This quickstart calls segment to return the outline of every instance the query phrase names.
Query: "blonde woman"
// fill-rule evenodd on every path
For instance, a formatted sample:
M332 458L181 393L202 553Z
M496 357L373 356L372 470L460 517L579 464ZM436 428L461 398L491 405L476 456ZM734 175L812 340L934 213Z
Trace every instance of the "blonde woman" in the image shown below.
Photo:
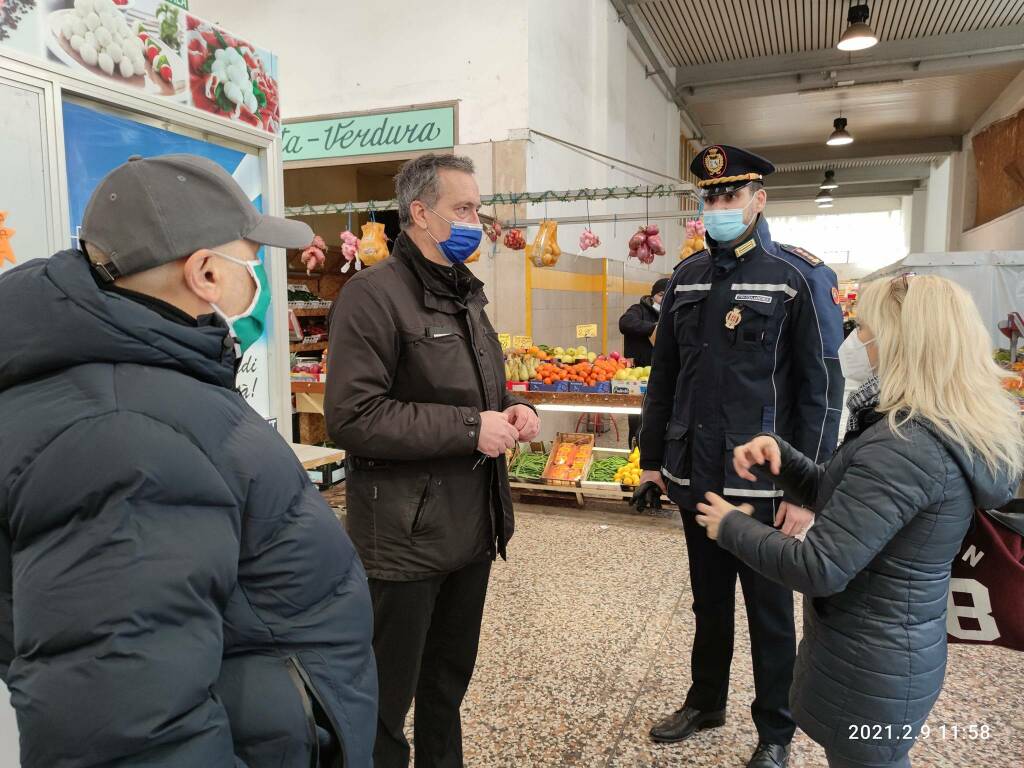
M803 634L790 699L796 723L824 749L832 768L910 766L908 754L941 690L946 662L946 607L951 564L971 523L974 509L999 507L1011 498L1022 467L1022 436L1017 405L1001 388L1001 371L990 358L990 338L969 295L954 283L938 277L904 277L867 286L859 305L859 326L839 352L846 369L865 355L875 375L850 398L851 418L846 440L827 466L817 466L775 435L759 436L734 451L736 472L753 480L753 471L774 473L780 486L817 514L803 542L770 528L710 493L697 518L712 539L758 572L805 594Z

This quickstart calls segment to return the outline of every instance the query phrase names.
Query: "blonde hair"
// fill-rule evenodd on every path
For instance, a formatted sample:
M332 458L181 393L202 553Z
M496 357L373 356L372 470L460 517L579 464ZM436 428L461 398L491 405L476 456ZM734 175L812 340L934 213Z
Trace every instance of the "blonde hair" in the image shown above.
M858 305L858 317L876 337L880 386L879 412L887 413L891 428L898 434L900 426L915 418L923 418L972 456L980 457L994 473L1004 469L1016 475L1024 462L1024 438L1019 407L1015 398L1002 387L1002 379L1012 376L992 360L992 340L969 293L952 281L937 276L901 276L892 280L874 281L862 291Z

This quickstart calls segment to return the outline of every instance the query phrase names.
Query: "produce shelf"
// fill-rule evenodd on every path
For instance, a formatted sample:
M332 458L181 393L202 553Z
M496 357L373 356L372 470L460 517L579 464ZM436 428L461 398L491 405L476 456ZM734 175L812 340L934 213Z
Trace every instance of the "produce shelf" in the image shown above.
M638 415L642 412L643 396L597 393L552 392L514 392L515 396L537 406L538 410L572 412L612 413Z
M327 349L327 342L319 342L310 344L294 343L289 344L289 348L290 352L303 352L322 351Z
M319 309L295 309L289 310L297 317L321 317L326 316L330 313L330 308L323 308Z
M628 501L634 495L635 489L613 483L607 483L588 481L583 481L580 487L568 487L545 485L514 479L510 479L510 485L514 490L527 491L532 495L543 495L548 493L571 494L575 495L578 506L583 507L585 498ZM672 505L671 501L663 494L662 499L663 505Z

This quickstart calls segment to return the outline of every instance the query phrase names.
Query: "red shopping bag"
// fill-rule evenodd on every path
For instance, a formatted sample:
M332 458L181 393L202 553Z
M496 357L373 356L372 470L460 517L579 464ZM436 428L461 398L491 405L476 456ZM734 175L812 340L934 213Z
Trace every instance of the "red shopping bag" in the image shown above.
M1024 651L1024 500L1014 500L1000 510L980 510L975 513L975 520L953 565L948 601L947 630L949 643L990 644Z

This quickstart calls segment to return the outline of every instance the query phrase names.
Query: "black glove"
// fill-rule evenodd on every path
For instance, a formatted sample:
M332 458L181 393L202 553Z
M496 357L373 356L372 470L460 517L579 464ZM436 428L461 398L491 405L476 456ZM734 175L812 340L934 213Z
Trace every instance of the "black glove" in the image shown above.
M652 481L648 481L641 484L636 491L630 501L630 505L634 507L639 514L648 509L657 510L662 510L661 500L662 492L658 484Z

